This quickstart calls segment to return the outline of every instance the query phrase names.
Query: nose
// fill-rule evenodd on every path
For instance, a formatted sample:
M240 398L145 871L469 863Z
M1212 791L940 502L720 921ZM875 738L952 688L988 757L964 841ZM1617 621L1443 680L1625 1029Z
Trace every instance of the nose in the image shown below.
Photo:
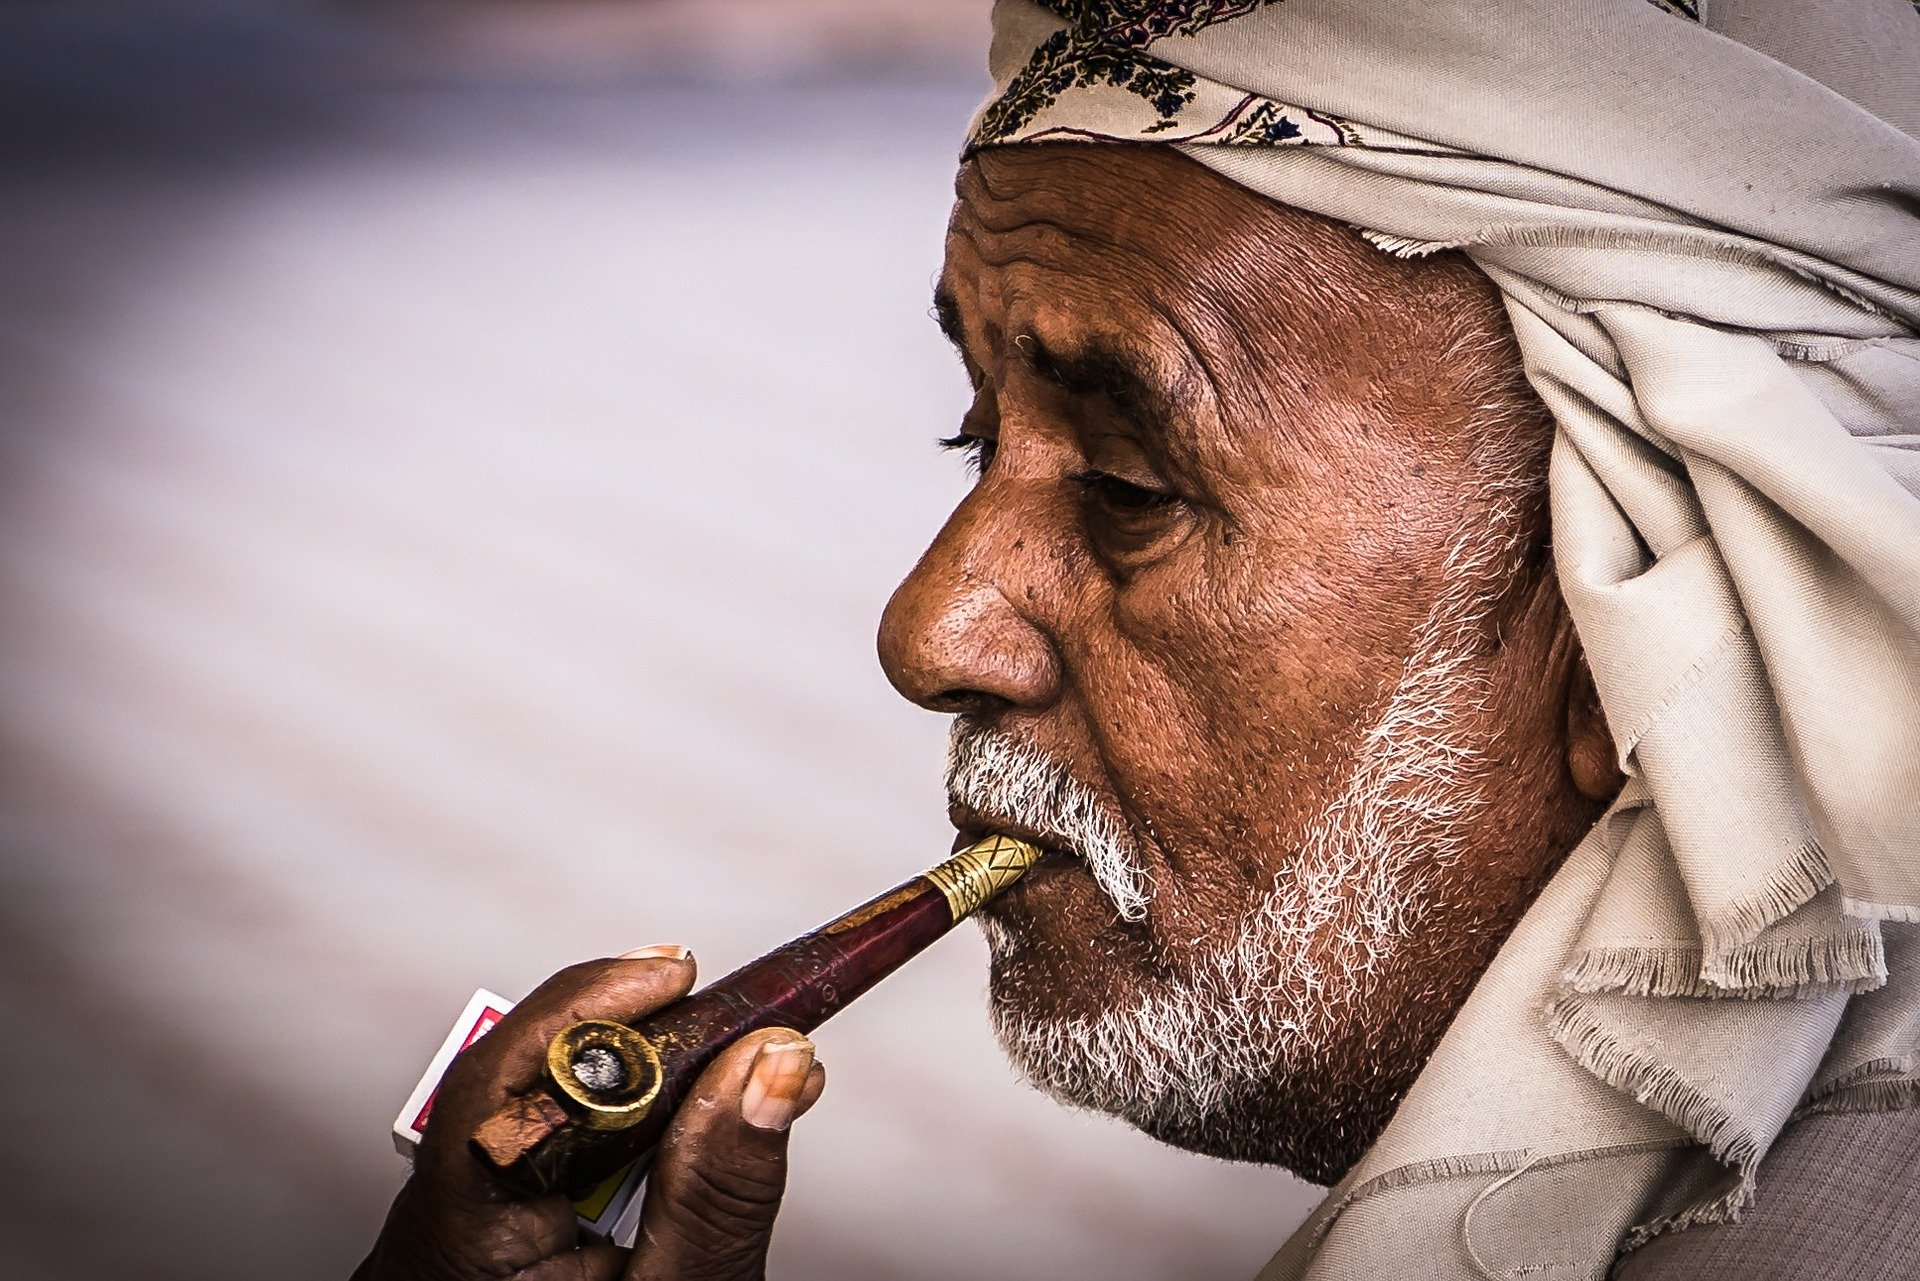
M878 639L879 658L890 681L905 698L937 712L989 715L1015 709L1036 710L1050 704L1058 695L1060 672L1054 642L1014 603L1037 595L1037 553L1004 515L994 513L978 489L960 507L892 597L882 617Z

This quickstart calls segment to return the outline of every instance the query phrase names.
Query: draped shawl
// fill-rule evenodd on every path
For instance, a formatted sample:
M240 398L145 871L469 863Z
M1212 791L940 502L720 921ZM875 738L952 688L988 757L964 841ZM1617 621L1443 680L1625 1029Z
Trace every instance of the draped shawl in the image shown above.
M1603 1276L1618 1253L1662 1231L1739 1215L1770 1145L1796 1114L1912 1105L1920 1087L1920 470L1920 8L1908 0L1440 0L1395 4L1369 0L997 0L991 64L997 88L974 122L969 148L1060 140L1171 145L1258 194L1347 223L1395 255L1459 249L1500 288L1530 380L1557 422L1548 484L1556 568L1629 782L1532 906L1455 1021L1378 1142L1268 1266L1272 1278Z

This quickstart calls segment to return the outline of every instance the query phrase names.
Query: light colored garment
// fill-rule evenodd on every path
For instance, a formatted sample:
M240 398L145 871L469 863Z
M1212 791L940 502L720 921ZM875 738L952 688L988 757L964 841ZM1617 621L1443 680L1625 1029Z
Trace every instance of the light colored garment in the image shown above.
M1168 143L1262 195L1349 223L1394 254L1460 249L1502 290L1530 379L1557 419L1549 492L1558 572L1629 779L1623 794L1546 888L1481 982L1377 1144L1271 1264L1270 1277L1602 1277L1617 1253L1668 1229L1737 1216L1769 1146L1795 1113L1907 1106L1920 1087L1920 477L1920 11L1908 0L1422 0L1188 0L1184 3L998 0L992 61L998 89L975 121L973 146L1066 140Z
M1920 1275L1920 1180L1914 1179L1916 1154L1920 1154L1920 1109L1809 1116L1790 1125L1767 1155L1754 1201L1737 1224L1714 1224L1662 1235L1625 1258L1615 1269L1611 1281L1808 1281L1832 1277L1848 1281L1911 1281Z

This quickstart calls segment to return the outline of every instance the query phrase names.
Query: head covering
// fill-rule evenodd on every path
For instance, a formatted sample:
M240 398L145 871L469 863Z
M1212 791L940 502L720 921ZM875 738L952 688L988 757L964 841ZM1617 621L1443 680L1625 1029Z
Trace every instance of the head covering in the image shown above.
M1271 1277L1603 1277L1616 1253L1665 1230L1738 1215L1771 1142L1797 1113L1909 1106L1920 1089L1920 664L1920 15L1912 0L1434 0L1393 5L1360 0L997 0L992 65L998 89L976 118L970 147L1062 140L1170 144L1258 194L1351 224L1386 252L1462 251L1501 289L1530 380L1557 420L1549 491L1557 571L1629 782L1527 912L1375 1146L1270 1264Z

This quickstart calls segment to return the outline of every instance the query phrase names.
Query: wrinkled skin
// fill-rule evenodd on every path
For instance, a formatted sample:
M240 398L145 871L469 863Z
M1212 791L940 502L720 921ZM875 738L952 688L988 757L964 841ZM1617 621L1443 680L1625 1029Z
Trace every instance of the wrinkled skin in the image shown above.
M748 1116L769 1120L747 1085L763 1047L798 1044L791 1057L804 1060L783 1084L798 1088L786 1121L808 1109L824 1089L825 1075L804 1037L778 1028L752 1034L728 1049L703 1073L669 1129L647 1187L640 1238L631 1253L601 1242L582 1242L572 1206L559 1194L527 1199L501 1186L467 1147L468 1135L510 1097L528 1090L543 1072L547 1044L560 1029L582 1018L633 1021L689 993L695 979L695 962L669 946L645 950L662 954L584 962L553 975L453 1063L439 1089L412 1175L398 1195L372 1252L353 1281L473 1281L502 1278L531 1281L751 1281L764 1276L767 1249L785 1183L788 1133L784 1125L753 1124Z
M1494 470L1519 468L1536 479L1515 518L1519 539L1472 660L1488 691L1478 728L1495 747L1470 858L1429 878L1430 902L1404 963L1377 978L1366 1006L1343 1013L1339 1041L1265 1101L1288 1137L1268 1156L1315 1180L1332 1181L1364 1152L1531 897L1620 783L1547 556L1544 480L1550 425L1536 400L1521 427L1490 439L1474 413L1491 389L1445 352L1480 331L1497 338L1500 379L1526 394L1497 293L1464 259L1395 260L1334 223L1263 201L1165 148L1049 146L987 150L962 169L938 305L977 391L961 432L984 465L981 477L888 606L879 637L881 659L896 688L923 707L987 720L1050 753L1128 818L1158 890L1146 922L1123 924L1079 863L1051 859L990 909L1019 945L993 972L993 997L1049 1018L1091 1017L1181 966L1288 876L1310 822L1338 792L1445 578L1444 553L1456 530L1494 518L1483 484ZM954 815L960 827L993 826L992 816Z
M1029 147L986 153L963 167L941 290L978 396L961 432L989 445L984 474L887 608L879 645L895 686L924 707L993 720L1052 752L1128 816L1158 887L1146 922L1123 925L1076 863L1052 858L989 910L1022 942L1017 963L995 965L994 997L1068 1015L1122 1000L1219 936L1254 897L1285 883L1303 828L1340 784L1444 578L1444 544L1462 524L1491 518L1470 496L1487 471L1518 467L1544 476L1547 422L1491 440L1475 429L1472 407L1491 392L1445 353L1506 328L1491 286L1457 258L1399 263L1328 222L1263 202L1162 148ZM581 1242L561 1198L519 1199L491 1180L463 1142L482 1118L536 1078L548 1038L576 1017L635 1019L691 989L692 962L663 956L591 962L556 974L450 1069L417 1163L357 1281L760 1277L784 1181L787 1131L746 1122L748 1073L773 1031L745 1039L708 1069L670 1132L650 1186L642 1244L631 1254ZM1336 1178L1371 1141L1531 895L1621 782L1546 557L1542 489L1517 514L1520 550L1475 652L1488 692L1481 715L1499 748L1471 859L1439 882L1411 955L1343 1025L1343 1042L1271 1100L1293 1142L1274 1158L1317 1180ZM1097 340L1176 391L1177 411L1158 423L1099 370L1061 371ZM793 1104L804 1113L825 1083L815 1064ZM1494 362L1513 383L1518 362L1508 337Z

